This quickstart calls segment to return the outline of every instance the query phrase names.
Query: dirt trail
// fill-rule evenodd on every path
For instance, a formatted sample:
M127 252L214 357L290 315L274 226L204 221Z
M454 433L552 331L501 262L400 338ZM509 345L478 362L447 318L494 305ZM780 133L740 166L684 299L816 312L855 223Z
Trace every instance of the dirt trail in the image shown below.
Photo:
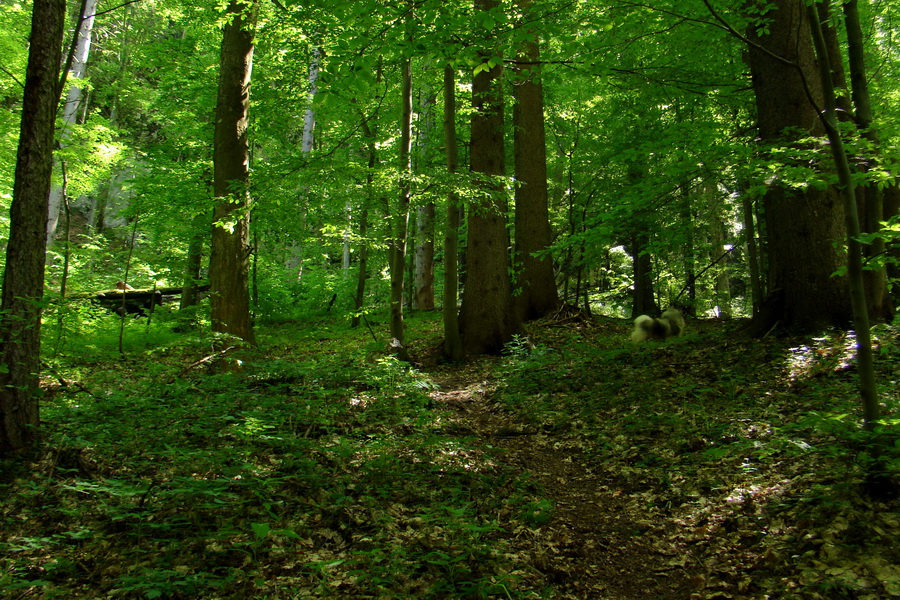
M577 600L671 600L690 599L693 586L690 575L683 566L689 549L679 546L677 527L642 509L640 500L622 490L611 473L605 472L601 465L591 465L580 451L558 437L515 422L513 415L492 399L493 384L479 372L439 371L432 374L441 389L433 394L435 401L453 408L456 427L471 433L497 450L498 459L521 470L535 483L536 495L550 500L553 507L548 521L538 527L528 539L519 538L523 545L520 550L531 557L531 563L557 590L557 598Z

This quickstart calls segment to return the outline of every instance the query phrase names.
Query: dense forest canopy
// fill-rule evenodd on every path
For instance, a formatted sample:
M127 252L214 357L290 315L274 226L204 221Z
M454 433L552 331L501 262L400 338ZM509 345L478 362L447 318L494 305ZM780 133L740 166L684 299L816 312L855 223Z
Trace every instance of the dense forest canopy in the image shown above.
M457 68L461 97L457 114L462 165L468 163L469 117L464 94L486 59L512 66L530 22L539 34L553 259L564 300L607 314L631 312L631 256L652 256L651 276L657 307L676 301L697 314L750 314L751 304L742 199L758 200L774 179L794 188L828 184L833 177L825 147L813 141L798 148L760 139L746 44L729 33L702 2L658 3L534 2L528 7L500 4L488 11L475 11L469 3L422 2L260 3L249 110L250 163L257 316L288 312L302 303L327 303L331 290L339 291L337 307L355 311L342 271L345 247L353 264L363 244L368 245L373 273L379 273L391 234L385 218L397 189L401 68L406 59L412 63L414 140L409 177L411 209L444 201L451 184L469 202L477 192L467 180L447 177L440 123L443 65ZM147 1L122 4L99 2L83 77L67 81L81 90L74 122L60 126L55 185L65 187L71 219L67 232L58 226L48 263L48 287L58 291L66 252L70 253L69 291L107 289L124 271L123 249L137 221L131 280L138 287L179 284L191 236L209 231L206 213L211 210L213 121L223 12L214 5ZM896 105L895 10L886 2L860 5L879 159L865 177L882 185L891 181ZM27 49L28 7L17 3L1 7L7 60L2 78L7 129L3 154L12 158ZM716 13L738 31L766 27L770 17L721 2ZM504 101L511 106L517 74L505 70ZM385 297L373 278L363 310ZM509 207L515 180L510 167L503 183ZM360 213L369 210L365 240L360 236ZM507 119L506 151L512 156L512 123ZM835 33L843 38L839 14L833 14ZM79 6L71 5L69 40ZM370 168L367 153L371 141L377 154ZM4 185L11 191L13 174L7 168ZM861 158L867 147L861 138L855 147ZM410 248L417 242L415 228L410 228ZM446 212L437 210L437 232ZM765 243L765 227L755 233Z

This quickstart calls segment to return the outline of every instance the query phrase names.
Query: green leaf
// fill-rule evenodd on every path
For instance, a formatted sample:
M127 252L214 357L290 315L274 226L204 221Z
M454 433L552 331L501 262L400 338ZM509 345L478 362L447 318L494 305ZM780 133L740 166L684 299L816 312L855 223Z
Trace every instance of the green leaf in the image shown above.
M270 525L263 523L252 523L251 527L258 539L263 539L267 536L270 531Z

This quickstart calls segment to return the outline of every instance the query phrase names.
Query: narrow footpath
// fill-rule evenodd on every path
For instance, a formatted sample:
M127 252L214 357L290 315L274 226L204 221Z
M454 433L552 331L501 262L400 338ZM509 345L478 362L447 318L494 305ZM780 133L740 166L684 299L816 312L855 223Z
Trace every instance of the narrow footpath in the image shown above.
M515 422L515 416L492 398L494 386L485 376L487 372L452 370L431 372L440 389L432 395L434 400L451 408L455 427L476 437L495 454L496 459L519 470L533 481L536 495L550 501L549 520L518 536L522 553L531 556L531 566L543 574L547 582L557 590L556 598L578 600L688 600L696 584L686 566L689 550L680 543L679 526L659 521L659 517L643 509L641 498L621 491L614 474L597 464L590 464L583 452L552 433L537 431Z

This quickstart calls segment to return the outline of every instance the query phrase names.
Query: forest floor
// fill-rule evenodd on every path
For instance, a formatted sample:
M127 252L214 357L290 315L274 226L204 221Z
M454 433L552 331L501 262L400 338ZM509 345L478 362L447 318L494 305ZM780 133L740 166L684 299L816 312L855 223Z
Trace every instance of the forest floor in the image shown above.
M900 597L900 503L896 496L900 465L897 423L900 344L896 328L875 328L884 423L872 433L862 430L850 335L832 331L812 340L746 339L732 334L738 323L690 322L685 336L664 343L630 344L627 321L568 312L531 324L502 357L480 357L455 366L439 362L440 324L435 313L417 313L409 321L413 368L386 355L373 333L328 323L271 323L259 328L260 348L242 353L243 369L224 374L214 366L207 336L175 334L163 317L150 328L128 320L123 354L118 351L116 320L102 320L58 345L59 353L47 359L41 447L34 455L0 461L0 598L357 599L377 598L570 600L869 599ZM886 474L880 486L871 486L871 472Z
M677 528L656 522L653 514L638 503L629 501L627 486L619 482L614 473L599 468L596 461L557 437L519 422L490 397L497 384L491 382L491 372L468 372L466 377L455 370L433 375L443 391L433 393L435 400L453 407L457 413L454 419L463 430L470 430L481 443L495 449L500 460L525 474L528 481L540 491L545 503L542 509L553 515L522 540L520 551L529 554L529 559L553 584L560 598L580 599L597 598L635 599L650 598L688 598L694 585L680 555L688 550L677 537ZM653 536L643 535L652 529Z

